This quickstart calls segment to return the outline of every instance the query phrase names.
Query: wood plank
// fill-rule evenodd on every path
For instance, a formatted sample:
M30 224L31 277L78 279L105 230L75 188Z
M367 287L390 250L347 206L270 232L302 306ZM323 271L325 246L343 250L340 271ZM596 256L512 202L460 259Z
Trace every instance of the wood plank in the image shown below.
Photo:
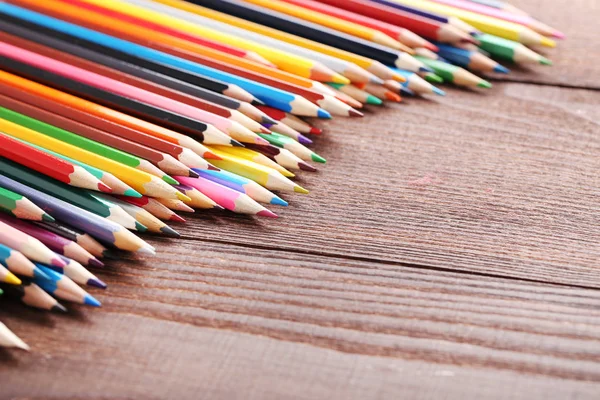
M600 374L600 295L598 291L403 267L392 264L359 261L278 251L258 251L248 247L183 240L175 247L164 247L153 263L140 263L133 260L113 264L103 276L111 286L105 294L94 292L105 304L100 310L78 308L66 317L30 311L1 298L0 319L32 345L32 353L0 351L0 374L4 383L1 398L25 398L97 399L101 398L254 399L353 399L397 397L400 392L410 399L446 398L515 399L559 398L596 399Z
M178 229L188 238L216 241L334 256L466 271L476 273L599 288L600 233L598 223L600 177L598 167L600 99L595 92L516 84L499 84L490 92L471 92L452 89L446 98L429 100L409 99L406 104L392 106L359 120L335 120L315 146L330 162L317 174L302 174L299 181L312 191L308 196L288 195L291 204L288 209L272 208L283 217L276 221L212 213L196 218Z
M572 0L567 3L555 1L539 0L515 0L510 3L522 8L535 18L564 32L567 36L566 40L558 41L558 47L553 49L544 48L535 50L550 58L554 63L553 67L537 66L518 67L514 65L506 64L513 72L508 75L494 75L492 79L517 82L528 82L546 85L600 89L600 84L597 78L600 72L600 43L597 39L600 34L600 28L597 23L598 15L598 3L594 0Z

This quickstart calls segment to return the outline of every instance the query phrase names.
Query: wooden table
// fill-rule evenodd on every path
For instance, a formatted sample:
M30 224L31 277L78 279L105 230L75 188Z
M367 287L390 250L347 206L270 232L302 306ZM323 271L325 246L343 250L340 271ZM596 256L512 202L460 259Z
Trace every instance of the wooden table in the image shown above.
M409 99L403 104L369 111L363 120L334 120L315 146L330 162L316 174L302 174L300 181L313 192L307 196L288 196L290 208L276 210L283 217L277 221L203 212L179 228L185 237L177 241L153 239L160 255L152 259L114 262L100 275L111 287L104 293L94 292L105 305L99 310L74 306L67 316L36 312L1 298L0 318L33 347L31 353L0 351L0 398L105 399L538 399L600 399L600 160L600 106L598 57L599 53L598 5L595 0L571 0L567 8L559 0L522 0L520 5L568 33L568 42L549 54L557 62L554 68L535 67L513 73L487 92L450 89L447 98Z

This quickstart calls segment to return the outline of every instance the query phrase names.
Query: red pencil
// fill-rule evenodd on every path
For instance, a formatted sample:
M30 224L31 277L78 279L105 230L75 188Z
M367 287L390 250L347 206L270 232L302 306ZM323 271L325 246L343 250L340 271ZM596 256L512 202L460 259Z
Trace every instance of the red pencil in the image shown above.
M377 30L397 40L403 44L412 48L423 47L433 51L437 51L437 47L431 43L407 29L394 25L357 13L346 10L343 6L336 2L335 6L327 5L317 1L309 0L282 0L288 3L292 4L341 19L358 24L362 26Z
M390 7L382 5L366 0L319 0L319 2L328 4L337 7L384 22L407 29L420 36L427 39L447 43L466 42L477 43L477 41L468 34L448 24L441 23Z
M104 192L111 193L112 189L81 167L60 158L53 156L12 137L0 132L0 156L4 157L38 172L72 186ZM1 123L17 125L3 119Z

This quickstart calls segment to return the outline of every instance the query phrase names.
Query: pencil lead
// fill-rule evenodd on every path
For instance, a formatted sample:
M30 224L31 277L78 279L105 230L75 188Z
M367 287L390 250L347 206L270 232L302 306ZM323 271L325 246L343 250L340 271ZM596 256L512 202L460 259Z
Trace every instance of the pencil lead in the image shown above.
M165 182L171 185L175 185L179 183L169 175L164 175L162 178Z
M267 209L265 209L255 214L257 215L272 218L278 218L278 215L274 213Z
M190 169L188 172L188 176L194 178L198 178L199 176L199 174L194 171Z
M326 159L317 154L313 152L311 155L311 159L316 162L322 163L326 163Z
M261 118L263 124L273 125L277 124L277 121L274 119L266 115L262 115Z
M101 268L105 266L105 264L101 261L96 258L90 258L88 262L89 266L95 267L97 268Z
M319 135L323 133L322 129L312 126L310 128L310 132L308 132L312 134Z
M364 117L364 114L354 109L349 109L348 112L349 116L352 117Z
M87 285L98 288L102 289L106 289L107 287L106 283L98 279L90 278L92 279L88 279L87 284Z
M299 143L303 144L304 145L309 145L313 143L313 141L305 136L300 134L299 134L297 138Z
M141 198L142 196L141 194L133 189L126 189L123 194L124 196L136 198Z
M143 233L148 231L148 228L144 225L136 221L135 224L136 230L139 232Z
M510 70L507 68L499 64L494 67L494 72L499 73L506 74L510 73Z
M160 228L160 231L167 236L172 237L178 238L182 236L176 231L167 225L163 226L165 227Z
M298 185L295 185L294 188L294 192L300 193L303 194L308 194L309 192L309 191Z
M46 222L55 222L55 218L50 215L46 213L43 213L42 216L42 220Z
M366 102L367 104L376 105L382 105L383 103L383 101L375 96L369 94L366 98Z
M113 191L113 189L104 183L102 182L98 182L97 186L98 186L99 191L106 193L112 193Z
M57 303L51 308L51 311L55 312L66 313L69 311L62 305L63 304Z
M491 83L484 80L482 80L477 86L482 88L486 88L487 89L492 88L492 84Z
M234 139L231 139L230 142L233 145L231 146L238 147L245 147L242 143Z
M100 307L101 305L101 303L91 295L87 294L84 299L84 304L89 305L95 307Z
M176 214L174 214L168 219L171 221L183 223L187 221L182 217Z
M209 163L207 169L210 170L217 171L221 171L221 169Z
M552 61L544 57L540 57L539 62L540 64L549 66L553 65Z
M330 113L323 109L319 108L317 113L317 117L320 118L327 119L331 119L332 117Z
M422 72L426 73L430 73L434 71L430 68L426 66L422 66L420 67L419 68L419 72L424 73Z
M436 94L441 96L445 96L446 94L446 92L434 86L432 87L432 91Z
M316 172L317 170L317 168L303 161L299 161L298 164L298 166L301 170L311 172Z
M149 246L145 246L147 247L142 247L137 250L137 253L142 254L150 255L154 255L156 254L155 250L151 247Z

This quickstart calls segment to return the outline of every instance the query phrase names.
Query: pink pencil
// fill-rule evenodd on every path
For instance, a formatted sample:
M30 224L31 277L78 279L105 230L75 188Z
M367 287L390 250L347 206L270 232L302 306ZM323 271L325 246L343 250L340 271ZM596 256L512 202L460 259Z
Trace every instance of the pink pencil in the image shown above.
M527 15L519 15L491 7L463 0L429 0L434 2L480 14L511 22L525 26L545 36L551 36L560 39L564 39L565 35L561 32Z
M256 215L274 218L278 218L276 214L268 210L245 194L239 192L203 178L192 178L180 176L173 177L182 184L190 186L198 190L224 208L237 213Z
M20 231L5 223L0 221L0 243L13 249L19 251L29 259L43 264L47 264L62 268L66 267L66 263L40 241Z
M70 240L44 229L37 225L34 225L28 222L22 221L7 214L0 214L0 222L3 222L24 233L40 241L50 249L56 252L85 265L89 265L97 267L101 267L105 265L78 244Z
M144 102L185 116L211 125L225 133L220 137L217 131L213 138L204 131L206 144L230 144L229 136L237 140L266 145L267 141L254 133L237 122L180 102L92 72L9 44L4 42L0 42L0 54L13 59L85 84Z

